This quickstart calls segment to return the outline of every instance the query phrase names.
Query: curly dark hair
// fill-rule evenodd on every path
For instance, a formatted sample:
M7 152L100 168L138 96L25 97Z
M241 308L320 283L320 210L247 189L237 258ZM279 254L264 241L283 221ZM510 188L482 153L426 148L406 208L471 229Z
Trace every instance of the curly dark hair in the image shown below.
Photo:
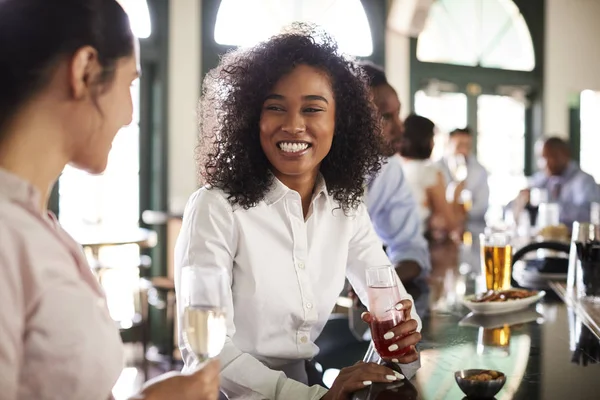
M282 76L286 75L299 65L307 65L323 70L330 78L336 104L335 133L330 151L321 163L320 171L325 180L329 193L345 213L357 207L361 203L366 181L380 170L382 163L380 152L382 144L380 120L371 99L366 77L360 66L340 53L334 40L314 26L305 24L294 24L289 30L248 49L237 49L225 55L218 66L207 74L203 84L199 115L200 137L197 153L200 172L204 184L221 189L228 194L229 203L249 209L263 199L273 182L273 176L270 172L271 166L261 147L259 136L259 123L263 104L269 92Z

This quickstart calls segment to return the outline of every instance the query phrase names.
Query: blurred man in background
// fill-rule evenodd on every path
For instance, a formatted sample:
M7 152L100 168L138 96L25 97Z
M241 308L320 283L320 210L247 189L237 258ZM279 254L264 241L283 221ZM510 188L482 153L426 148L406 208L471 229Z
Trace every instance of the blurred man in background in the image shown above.
M361 65L369 78L374 102L383 120L383 134L386 141L386 147L382 150L388 161L369 185L366 198L367 208L376 232L386 247L389 258L396 267L397 272L403 282L408 282L418 277L428 274L431 268L428 246L423 236L416 202L405 178L396 148L403 129L400 113L401 106L397 93L388 82L384 72L381 68L369 63L365 63Z
M448 186L449 192L453 194L453 188L461 182L465 182L465 187L462 198L469 221L483 221L489 204L489 195L488 174L484 167L480 164L472 152L473 146L473 140L472 133L469 128L454 129L449 135L449 142L445 156L438 162L438 166L443 173Z
M539 164L541 170L531 177L528 188L520 192L517 198L513 203L517 212L530 204L530 189L534 188L543 189L547 192L548 202L558 203L560 207L560 222L570 227L574 221L586 222L590 221L590 203L600 201L600 189L592 176L583 171L579 167L571 158L569 144L561 138L553 137L546 140L543 145L541 157Z

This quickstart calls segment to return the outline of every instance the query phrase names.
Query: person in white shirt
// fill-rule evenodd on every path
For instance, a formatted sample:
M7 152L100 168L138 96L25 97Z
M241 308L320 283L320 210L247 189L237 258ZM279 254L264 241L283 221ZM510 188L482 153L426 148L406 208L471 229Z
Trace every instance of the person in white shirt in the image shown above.
M405 377L384 365L361 363L342 370L329 391L320 385L308 386L305 363L319 352L314 343L328 319L347 278L362 301L367 303L365 269L390 263L374 230L362 200L367 179L380 169L381 128L362 70L352 61L340 55L335 44L328 36L307 25L296 25L294 29L248 49L239 49L223 57L219 66L208 74L204 82L200 113L199 161L205 186L192 195L185 209L182 229L175 249L176 283L178 287L181 269L187 265L200 265L226 269L231 280L227 318L227 340L220 355L222 391L231 399L346 399L350 394L375 382L391 382ZM413 308L411 299L398 278L398 285L403 298L398 307L404 310L406 319L391 330L390 349L411 347L407 355L388 361L398 363L403 373L410 378L419 366L419 356L415 346L420 340L420 320ZM193 355L182 345L182 355L187 365L193 363Z
M444 178L441 171L430 159L434 144L434 124L431 120L411 113L404 122L404 133L399 142L399 152L402 157L402 164L405 176L417 202L423 226L423 231L432 235L438 231L450 232L459 229L461 222L461 211L458 205L458 198L464 186L464 182L457 186L450 201L446 200L446 187Z

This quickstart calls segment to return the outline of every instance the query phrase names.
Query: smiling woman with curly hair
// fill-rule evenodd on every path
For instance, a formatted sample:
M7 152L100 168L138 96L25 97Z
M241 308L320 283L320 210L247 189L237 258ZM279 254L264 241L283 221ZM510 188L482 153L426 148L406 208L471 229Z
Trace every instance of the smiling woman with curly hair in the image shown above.
M259 125L264 102L278 80L290 72L298 65L307 65L322 71L330 82L335 104L335 127L331 150L323 159L319 170L326 182L329 192L344 211L357 208L364 192L365 179L377 173L381 167L380 152L381 130L378 117L369 98L369 88L365 85L360 67L350 60L339 56L336 43L324 35L284 34L249 49L243 49L226 54L217 68L209 72L204 82L200 119L201 141L199 148L201 174L207 184L224 190L232 203L248 209L262 200L272 184L271 165L269 158L261 146ZM309 31L311 27L295 25L296 31Z
M220 356L222 364L222 389L230 399L341 399L373 382L388 382L402 378L392 370L376 364L362 364L343 369L329 391L318 385L310 386L305 363L318 353L315 341L323 329L347 278L363 302L367 303L365 273L367 267L390 264L374 231L362 200L367 180L381 169L381 133L380 120L369 97L369 89L360 67L340 54L334 40L310 26L296 24L293 29L248 49L240 49L224 56L219 66L208 74L204 82L200 111L199 164L204 187L193 194L186 207L182 229L176 247L176 281L179 296L181 269L191 265L222 270L229 278L227 313L227 339ZM402 334L388 340L391 350L415 345L419 341L418 318L408 301L403 303L408 321L402 324ZM185 337L180 333L181 350L187 366L194 362L194 357L184 345ZM410 298L398 280L403 298Z

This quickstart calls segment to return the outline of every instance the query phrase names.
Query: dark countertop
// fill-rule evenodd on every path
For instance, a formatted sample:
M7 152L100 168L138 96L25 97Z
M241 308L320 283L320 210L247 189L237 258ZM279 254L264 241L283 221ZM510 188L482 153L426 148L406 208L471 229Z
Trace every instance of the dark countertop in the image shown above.
M573 312L549 289L545 298L535 306L520 312L491 317L475 317L465 318L470 312L459 302L463 296L479 291L479 244L474 239L472 247L459 247L449 243L432 246L433 273L428 287L415 297L423 323L421 349L421 368L411 381L399 384L375 385L355 395L354 399L421 399L425 400L460 399L465 397L453 379L456 370L476 368L501 370L507 377L506 384L496 396L497 400L519 399L526 400L549 400L558 399L583 400L600 399L600 363L600 347L600 342L583 324Z

